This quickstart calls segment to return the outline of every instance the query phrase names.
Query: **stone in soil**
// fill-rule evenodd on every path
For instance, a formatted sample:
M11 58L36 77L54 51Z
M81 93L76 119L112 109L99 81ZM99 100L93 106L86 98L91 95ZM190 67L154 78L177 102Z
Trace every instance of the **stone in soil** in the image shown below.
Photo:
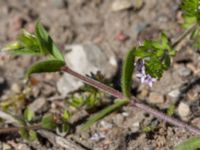
M97 71L100 71L107 78L108 78L112 77L115 73L117 69L117 62L114 54L110 51L104 51L101 49L96 45L91 43L89 43L85 44L67 45L65 48L67 51L65 55L66 64L72 69L83 75L89 74L92 73L97 73ZM60 79L57 83L57 88L59 92L60 92L62 96L66 96L68 93L73 91L77 89L81 86L83 85L82 81L69 75L66 72Z
M111 8L111 10L114 11L119 11L131 8L132 6L132 4L130 0L116 0L112 3Z
M168 93L168 95L169 97L175 100L176 100L180 97L181 91L179 89L175 89L171 91Z
M164 96L162 94L155 92L151 92L149 96L148 101L149 102L153 104L163 104L165 100Z
M187 116L188 117L189 116L191 112L190 107L187 103L183 102L180 102L179 106L178 104L178 113L181 118L185 120Z
M20 93L21 91L21 87L18 85L20 84L14 83L11 85L11 90L15 93Z
M192 71L188 68L184 66L180 66L182 67L179 67L177 71L178 71L178 74L182 77L189 77L187 76L191 75Z
M30 110L33 110L31 111L36 112L40 110L46 103L46 102L45 98L41 97L42 98L38 98L35 100L28 106Z

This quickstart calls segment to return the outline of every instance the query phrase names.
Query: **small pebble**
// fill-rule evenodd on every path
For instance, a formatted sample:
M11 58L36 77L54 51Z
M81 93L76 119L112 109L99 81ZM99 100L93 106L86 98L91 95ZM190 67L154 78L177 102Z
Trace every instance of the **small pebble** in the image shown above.
M168 97L169 96L176 99L180 96L181 93L179 89L176 89L171 91L168 93Z
M12 84L11 89L14 93L20 93L21 92L21 88L17 83L13 83L15 84Z
M31 148L26 144L18 144L17 147L18 150L31 150Z
M147 95L148 97L149 90L148 90L146 85L145 87L142 83L141 86L138 88L142 88L141 89L140 93L136 96L140 99L146 99Z
M46 102L45 98L41 98L43 97L39 98L35 100L29 105L29 109L33 111L34 112L36 112L40 110L46 103Z
M153 92L151 92L149 96L148 101L153 104L160 104L164 103L165 100L163 95L159 93Z
M192 125L196 126L196 127L200 128L200 117L198 117L196 118L191 121Z
M106 138L104 137L106 137L104 133L98 132L100 133L96 133L89 139L93 141L98 141L104 139Z
M112 3L111 10L114 11L119 11L131 8L132 6L132 4L130 0L116 0Z
M121 125L124 121L124 116L120 114L118 114L113 118L113 122L117 125Z
M140 123L138 122L134 122L131 129L131 132L135 132L139 131L140 127Z
M124 112L121 114L125 117L128 117L129 115L129 113L128 112Z
M0 143L1 145L2 150L8 150L13 148L9 145L5 143Z
M109 129L110 129L114 126L112 124L107 122L103 120L100 122L100 123L102 127Z
M184 118L190 115L191 111L190 112L190 108L188 104L183 102L180 102L179 106L178 107L178 113L181 118Z
M0 84L4 84L5 83L5 79L2 77L0 77Z
M63 8L67 6L66 0L52 0L52 4L57 8Z
M192 71L190 69L183 66L179 68L178 69L178 74L183 77L189 77L187 76L191 75Z

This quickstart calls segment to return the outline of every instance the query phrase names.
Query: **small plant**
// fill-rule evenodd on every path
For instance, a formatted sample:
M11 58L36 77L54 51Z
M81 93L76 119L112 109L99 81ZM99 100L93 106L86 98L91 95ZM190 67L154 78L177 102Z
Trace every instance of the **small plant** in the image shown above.
M24 31L18 36L17 41L6 46L2 51L17 55L22 55L24 54L36 56L42 56L46 58L46 61L37 62L28 69L25 77L27 79L34 73L56 72L61 71L69 74L77 78L78 78L92 87L85 86L86 97L78 97L72 95L70 105L71 105L77 108L84 106L91 107L95 106L101 94L97 89L111 95L117 99L114 102L88 118L87 122L82 125L81 131L85 130L96 122L109 114L125 105L128 105L139 108L146 112L151 114L160 119L164 120L164 121L185 129L194 134L200 135L200 130L176 119L172 118L174 111L174 104L167 111L168 116L138 101L137 98L131 95L132 76L135 70L136 76L141 82L151 86L162 77L162 74L170 67L173 56L176 54L175 48L177 44L189 34L191 34L191 38L196 46L199 47L199 43L200 39L199 35L200 27L199 29L200 19L200 0L182 0L181 8L182 8L185 21L183 26L187 30L176 41L172 43L165 33L161 34L160 38L153 40L147 40L143 42L143 44L133 48L129 51L123 63L121 83L122 93L98 81L88 77L82 76L68 67L64 60L64 58L59 49L40 22L38 20L35 27L35 33L33 34ZM68 111L64 111L62 119L55 119L53 114L46 114L41 121L42 127L55 130L56 128L61 127L62 131L68 132L69 128L68 121L70 117ZM19 133L28 139L29 137L34 138L36 133L31 130L31 133L22 128ZM26 121L30 121L32 117L32 113L26 109L25 114ZM144 129L145 132L152 131L155 127L151 127ZM195 138L195 139L188 142L200 140Z
M70 96L70 100L67 100L67 104L68 102L70 106L77 108L84 107L86 109L91 109L102 104L102 98L103 98L105 94L97 89L93 87L86 84L79 90L79 95L78 97L76 93L74 93ZM109 80L105 79L105 77L98 71L96 74L92 73L91 74L91 75L87 77L90 77L98 81L107 84L105 85L109 85L111 84Z
M29 125L29 124L32 120L34 116L34 113L28 108L26 109L25 110L23 116L22 123L23 121L23 126L20 128L19 133L20 134L22 138L27 140L32 141L37 139L37 134L34 130L30 129L31 130L26 129L25 127Z

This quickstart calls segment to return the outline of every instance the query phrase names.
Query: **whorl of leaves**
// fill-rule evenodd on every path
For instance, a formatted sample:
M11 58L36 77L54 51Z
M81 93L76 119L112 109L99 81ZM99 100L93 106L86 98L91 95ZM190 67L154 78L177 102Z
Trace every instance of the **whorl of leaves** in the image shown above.
M200 24L200 10L199 8L200 4L200 0L182 0L181 6L182 12L183 10L183 15L185 19L185 24L186 22L187 26L191 25L196 22L196 23Z
M199 14L198 8L199 6L199 0L182 0L182 2L181 7L184 12L184 15L191 17L198 16Z
M145 61L145 71L153 77L157 78L159 79L162 75L164 71L168 69L171 63L171 56L173 56L175 55L175 51L171 46L171 44L164 32L158 40L146 40L143 45L138 47L135 51L134 53L135 57L142 59Z

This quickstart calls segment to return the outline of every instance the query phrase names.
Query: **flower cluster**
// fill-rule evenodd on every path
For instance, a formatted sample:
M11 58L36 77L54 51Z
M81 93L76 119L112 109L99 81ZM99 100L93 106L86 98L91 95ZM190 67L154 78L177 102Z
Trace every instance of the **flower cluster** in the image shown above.
M143 83L144 83L150 86L151 88L153 84L153 82L154 82L158 79L154 78L150 75L145 72L145 69L144 60L140 59L138 59L135 65L136 69L136 73L137 71L136 75L138 79L139 78L142 84Z

